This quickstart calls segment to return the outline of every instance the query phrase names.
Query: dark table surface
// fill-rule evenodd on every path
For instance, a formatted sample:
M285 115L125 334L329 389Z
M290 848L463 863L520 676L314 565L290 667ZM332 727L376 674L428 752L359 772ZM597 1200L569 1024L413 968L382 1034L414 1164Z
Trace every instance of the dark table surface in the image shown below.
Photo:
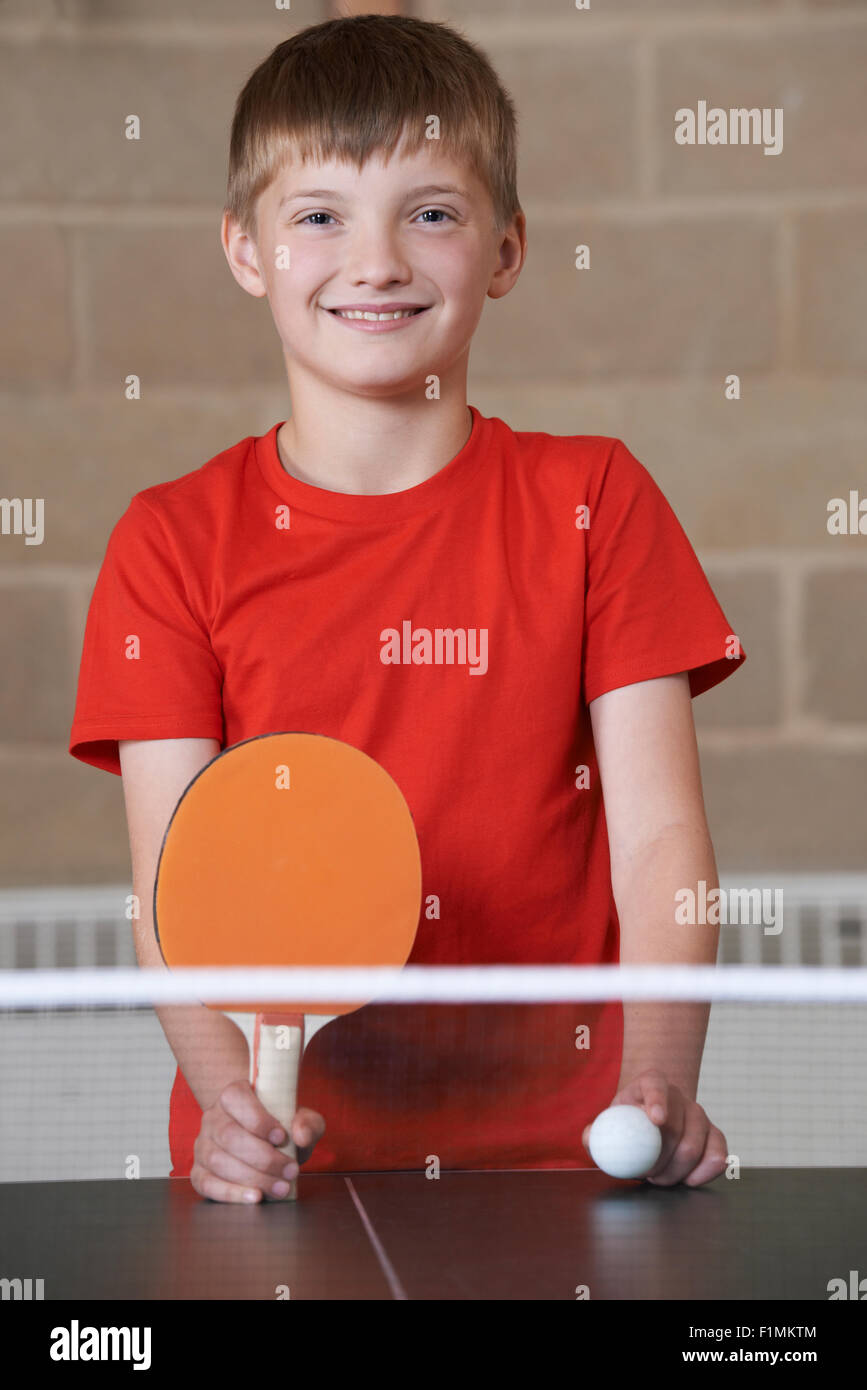
M828 1280L867 1273L867 1169L755 1169L700 1189L662 1188L613 1180L597 1171L449 1172L432 1181L423 1172L302 1176L298 1202L251 1207L216 1204L199 1199L186 1179L0 1184L0 1279L43 1279L45 1299L274 1299L280 1296L296 1299L575 1299L578 1287L587 1286L591 1299L828 1300Z

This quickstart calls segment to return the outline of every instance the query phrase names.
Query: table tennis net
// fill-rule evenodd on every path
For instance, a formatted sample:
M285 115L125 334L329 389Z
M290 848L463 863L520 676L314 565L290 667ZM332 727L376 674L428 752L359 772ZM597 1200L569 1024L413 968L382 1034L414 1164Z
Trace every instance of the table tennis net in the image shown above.
M720 966L710 967L417 966L377 972L364 985L375 1001L318 1029L309 1042L302 1066L301 1099L333 1120L333 1172L375 1168L501 1168L592 1166L581 1141L583 1128L616 1094L623 1063L623 1038L645 1037L644 1051L663 1058L673 1078L687 1073L695 1056L695 1019L709 1008L696 1100L723 1134L733 1163L754 1167L859 1167L867 1164L867 968ZM35 969L0 970L0 1182L166 1176L171 1171L169 1102L177 1066L157 1013L187 1004L296 997L336 1001L358 997L360 971L144 971L133 968ZM229 1021L251 1042L254 1014L232 1012Z

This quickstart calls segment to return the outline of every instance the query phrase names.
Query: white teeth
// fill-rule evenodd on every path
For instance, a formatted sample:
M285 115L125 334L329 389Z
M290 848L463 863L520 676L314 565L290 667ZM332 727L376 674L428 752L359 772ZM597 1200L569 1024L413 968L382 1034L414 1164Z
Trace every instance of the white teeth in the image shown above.
M365 311L334 311L338 316L349 319L363 319L371 321L384 321L402 318L409 317L416 313L416 310L407 310L385 313L377 313Z

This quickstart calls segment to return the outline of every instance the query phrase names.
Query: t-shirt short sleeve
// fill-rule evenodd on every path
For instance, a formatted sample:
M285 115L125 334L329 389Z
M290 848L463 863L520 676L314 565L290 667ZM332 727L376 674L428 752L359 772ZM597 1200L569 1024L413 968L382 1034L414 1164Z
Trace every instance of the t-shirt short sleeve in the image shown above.
M610 689L687 670L692 697L718 684L743 662L745 655L720 606L697 557L671 506L650 474L621 441L616 439L604 465L589 483L582 670L584 697L587 704Z
M210 642L200 593L194 591L175 542L157 512L140 495L135 497L112 531L90 603L86 625L74 718L70 738L69 753L87 764L121 774L117 740L197 737L223 739L222 673Z

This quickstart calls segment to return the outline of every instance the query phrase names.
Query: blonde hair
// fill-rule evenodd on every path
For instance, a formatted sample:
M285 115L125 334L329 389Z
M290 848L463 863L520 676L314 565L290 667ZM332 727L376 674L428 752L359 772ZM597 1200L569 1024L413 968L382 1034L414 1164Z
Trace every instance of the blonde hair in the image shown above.
M520 208L516 185L517 127L514 105L484 54L447 24L401 16L368 14L331 20L305 29L278 45L250 76L237 99L231 131L226 207L246 233L256 236L256 202L288 159L353 161L359 169L374 151L390 155L403 137L405 150L412 155L428 144L426 123L431 114L439 119L438 151L469 166L491 194L496 230L500 235Z

